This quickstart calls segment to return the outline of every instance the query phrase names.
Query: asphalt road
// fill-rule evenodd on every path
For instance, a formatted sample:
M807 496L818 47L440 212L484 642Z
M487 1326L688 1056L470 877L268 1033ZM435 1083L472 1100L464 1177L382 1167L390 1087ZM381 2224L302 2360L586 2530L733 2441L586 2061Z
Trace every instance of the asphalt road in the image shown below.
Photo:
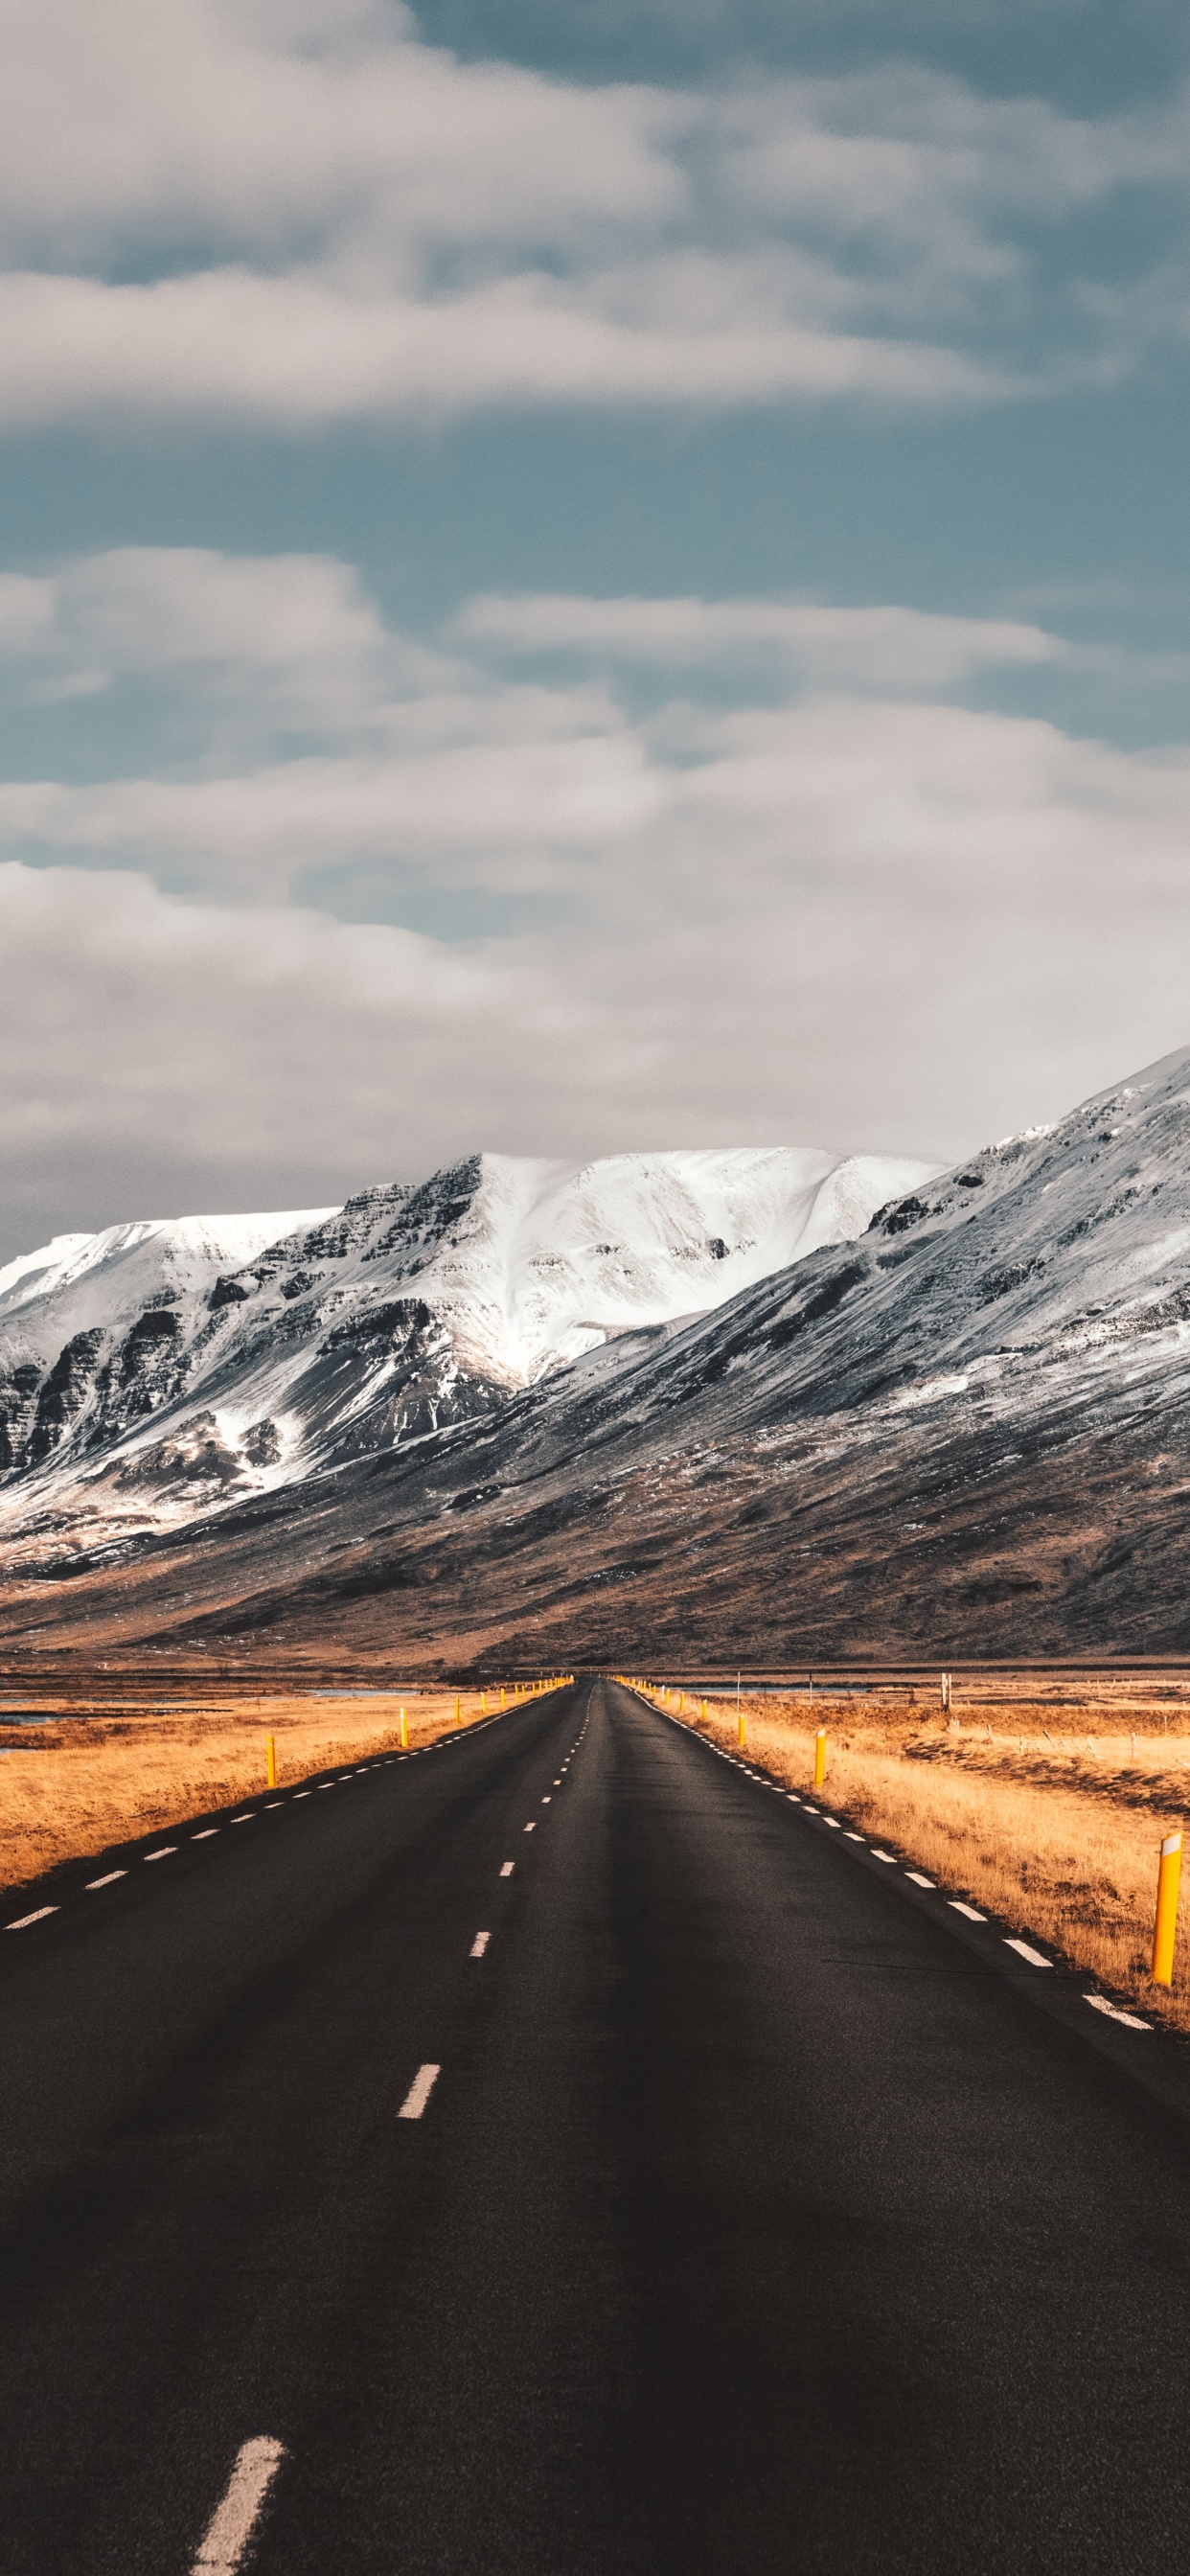
M991 1939L614 1686L582 1683L431 1752L235 1811L203 1842L180 1828L159 1862L130 1851L108 1887L59 1886L56 1913L0 1939L0 2568L5 2576L168 2576L234 2565L257 2483L266 2500L241 2563L270 2576L885 2576L1107 2575L1180 2563L1189 2526L1190 2124L1129 2077L1127 2052L1167 2047L1153 2035L1084 2031Z

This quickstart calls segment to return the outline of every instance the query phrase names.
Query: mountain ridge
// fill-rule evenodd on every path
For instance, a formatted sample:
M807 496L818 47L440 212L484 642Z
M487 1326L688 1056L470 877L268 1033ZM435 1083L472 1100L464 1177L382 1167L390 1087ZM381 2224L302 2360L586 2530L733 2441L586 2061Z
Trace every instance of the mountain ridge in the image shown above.
M882 1201L862 1233L812 1250L697 1317L651 1319L420 1441L343 1457L175 1533L84 1548L46 1530L8 1558L0 1637L10 1651L91 1654L355 1664L361 1669L489 1670L563 1654L571 1661L799 1665L837 1658L1173 1654L1190 1644L1190 1049L1179 1050L1041 1128L1028 1129Z
M338 1206L279 1218L191 1219L113 1227L97 1237L65 1237L0 1274L0 1520L11 1531L29 1516L113 1511L149 1522L190 1513L499 1408L513 1391L640 1326L716 1305L740 1287L865 1220L887 1187L923 1180L932 1167L910 1159L841 1157L811 1148L734 1148L617 1156L590 1163L476 1154L421 1181L369 1187Z

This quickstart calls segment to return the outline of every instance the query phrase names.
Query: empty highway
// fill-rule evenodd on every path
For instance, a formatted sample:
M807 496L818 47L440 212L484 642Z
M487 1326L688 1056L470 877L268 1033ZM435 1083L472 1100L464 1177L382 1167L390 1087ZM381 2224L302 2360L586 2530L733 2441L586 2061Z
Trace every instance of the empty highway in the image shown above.
M0 2402L5 2432L0 2531L3 2576L523 2576L1035 2576L1116 2576L1169 2563L1186 2547L1190 2128L1178 2107L1180 2043L1105 2023L1001 1940L611 1683L582 1681L432 1750L277 1790L35 1891L0 1939Z

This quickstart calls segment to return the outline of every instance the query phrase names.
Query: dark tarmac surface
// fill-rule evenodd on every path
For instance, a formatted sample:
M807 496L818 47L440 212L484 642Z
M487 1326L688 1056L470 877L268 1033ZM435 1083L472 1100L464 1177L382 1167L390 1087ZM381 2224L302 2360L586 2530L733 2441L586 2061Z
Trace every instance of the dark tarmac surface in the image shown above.
M177 2576L238 2562L199 2551L242 2445L265 2435L285 2448L241 2564L266 2576L881 2576L1107 2576L1181 2562L1190 2520L1190 2124L1129 2077L1129 2053L1174 2048L1156 2034L1082 2032L1053 1984L921 1893L616 1686L582 1682L430 1752L365 1766L330 1788L256 1799L199 1842L188 1826L118 1859L126 1876L74 1894L0 1947L1 2568L4 2576ZM420 2118L398 2116L422 2068L437 2066Z

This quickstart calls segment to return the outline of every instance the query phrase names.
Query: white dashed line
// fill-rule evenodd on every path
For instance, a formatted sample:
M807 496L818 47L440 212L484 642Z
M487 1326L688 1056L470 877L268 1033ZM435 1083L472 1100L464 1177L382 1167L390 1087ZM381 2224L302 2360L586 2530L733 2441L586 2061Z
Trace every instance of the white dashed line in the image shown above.
M842 1830L838 1820L829 1816L824 1816L823 1820L831 1829L838 1830Z
M786 1793L788 1799L790 1803L800 1804L802 1802L799 1796L794 1793Z
M864 1837L860 1834L852 1830L846 1830L845 1838L862 1845L864 1841Z
M936 1884L920 1872L907 1870L906 1875L916 1885L924 1889L933 1889Z
M439 2065L426 2063L421 2066L398 2114L398 2118L414 2120L421 2118L441 2069Z
M215 1828L209 1828L202 1830L190 1837L193 1842L198 1842L215 1837L221 1829Z
M536 1829L535 1822L531 1821L524 1826L524 1833L530 1833Z
M153 1851L148 1853L143 1856L146 1865L167 1856L173 1856L178 1848L173 1846L162 1846Z
M952 1910L957 1910L968 1920L978 1923L984 1923L987 1919L985 1915L964 1902L959 1900L946 1900Z
M542 1798L541 1802L543 1805L551 1803L551 1793L546 1793Z
M481 1958L486 1951L491 1937L489 1932L485 1930L478 1933L472 1945L469 1955L473 1958Z
M1051 1968L1053 1963L1021 1939L1005 1935L1005 1945L1011 1948L1028 1963L1038 1968Z
M284 1801L278 1800L279 1801L266 1802L266 1806L263 1812L270 1812L275 1811L283 1805Z
M1095 2010L1129 2028L1147 2033L1153 2027L1139 2017L1112 2003L1106 1998L1092 1993L1084 1994L1083 2000Z
M508 1878L513 1874L515 1865L511 1860L502 1865L499 1875L503 1878Z
M820 1812L806 1802L804 1808L804 1812L809 1815L817 1817Z
M38 1909L25 1917L16 1919L5 1927L8 1931L19 1931L53 1914L60 1909L56 1906L50 1905Z
M294 1794L293 1803L296 1803L303 1799L307 1798L314 1793L311 1791L303 1791Z
M95 1881L86 1883L87 1892L92 1892L107 1886L122 1878L127 1874L126 1869L122 1868L113 1871L99 1878Z
M895 1856L877 1847L871 1846L872 1855L883 1863L896 1866Z
M244 1824L255 1819L254 1815L243 1815L229 1821L236 1826Z
M338 1783L332 1781L319 1784L320 1790L332 1790Z
M261 2511L269 2487L285 2455L282 2443L262 2435L244 2443L238 2452L231 2478L192 2564L191 2576L236 2576Z

